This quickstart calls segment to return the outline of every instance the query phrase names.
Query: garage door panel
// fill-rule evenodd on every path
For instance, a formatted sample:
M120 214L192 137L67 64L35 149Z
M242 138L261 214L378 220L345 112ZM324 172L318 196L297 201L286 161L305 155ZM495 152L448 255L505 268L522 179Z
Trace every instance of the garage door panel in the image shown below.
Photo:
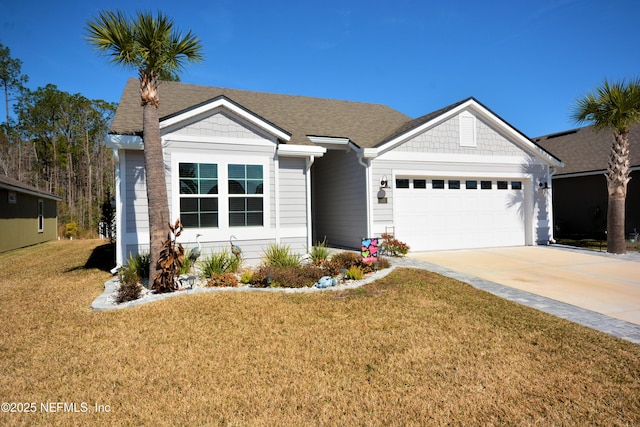
M461 189L433 189L429 183L426 189L396 189L394 201L396 235L399 239L408 243L412 250L433 250L525 245L525 219L522 214L523 190L498 190L495 179L491 190L473 189L465 189L463 184Z

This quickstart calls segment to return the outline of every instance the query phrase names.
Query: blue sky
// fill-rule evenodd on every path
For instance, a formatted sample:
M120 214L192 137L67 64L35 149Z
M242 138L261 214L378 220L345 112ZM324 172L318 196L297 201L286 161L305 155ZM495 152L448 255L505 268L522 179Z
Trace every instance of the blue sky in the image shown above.
M89 98L118 102L127 78L136 76L136 72L113 65L94 51L84 39L86 22L103 9L120 9L131 14L139 10L164 12L183 30L191 29L202 40L205 62L189 66L181 77L183 82L241 89L385 104L414 118L472 96L531 138L578 127L569 117L573 102L606 79L640 78L640 2L636 0L477 1L471 0L426 1L422 0L367 1L243 0L175 1L114 0L4 1L0 18L0 42L11 49L11 56L23 61L22 72L30 76L29 86L32 90L50 83L67 92L80 93ZM0 117L5 117L4 102L0 106Z

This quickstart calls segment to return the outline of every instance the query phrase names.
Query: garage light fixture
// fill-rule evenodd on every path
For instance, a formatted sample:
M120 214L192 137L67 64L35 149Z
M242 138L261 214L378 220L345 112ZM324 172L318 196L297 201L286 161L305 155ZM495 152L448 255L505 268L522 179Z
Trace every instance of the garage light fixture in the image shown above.
M540 181L538 185L540 190L545 190L549 189L549 186L547 181Z
M386 175L384 175L381 180L380 183L380 187L383 188L388 188L388 180Z

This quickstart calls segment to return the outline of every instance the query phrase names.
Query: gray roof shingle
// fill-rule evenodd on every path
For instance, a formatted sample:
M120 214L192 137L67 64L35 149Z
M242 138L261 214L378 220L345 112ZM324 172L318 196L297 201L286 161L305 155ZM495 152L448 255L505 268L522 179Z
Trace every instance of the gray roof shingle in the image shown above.
M555 156L563 160L565 167L559 170L556 176L578 173L606 171L613 134L613 130L594 131L593 126L579 128L535 138L534 141ZM631 129L629 137L630 147L630 163L632 167L640 166L640 124Z

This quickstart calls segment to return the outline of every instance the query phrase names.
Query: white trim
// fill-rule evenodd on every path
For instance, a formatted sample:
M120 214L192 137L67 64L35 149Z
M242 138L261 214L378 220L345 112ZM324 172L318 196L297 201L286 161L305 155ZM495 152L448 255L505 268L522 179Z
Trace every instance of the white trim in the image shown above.
M108 148L121 149L143 150L144 148L143 140L140 136L128 135L124 135L110 134L105 137L105 143Z
M520 165L524 163L530 164L531 157L523 156L500 156L484 155L462 154L440 153L390 151L375 158L377 160L384 161L419 162L446 163L466 163L489 164L509 164ZM545 164L540 162L539 165Z
M249 111L244 109L224 98L220 98L213 101L188 111L160 121L160 128L161 130L184 121L212 111L218 108L224 108L232 112L265 131L282 140L289 141L291 136L282 130Z
M245 138L217 136L201 136L185 135L173 133L170 133L162 137L163 143L176 142L186 142L200 144L210 144L233 145L259 146L264 147L274 147L275 141L266 139L256 138Z
M276 244L280 244L280 217L281 219L280 210L280 174L279 167L280 169L279 155L277 150L273 158L274 167L274 179L275 183L274 188L274 194L275 224L275 236Z
M326 153L327 149L323 147L319 146L298 145L288 144L278 144L277 150L279 155L283 156L292 157L321 157Z
M395 188L395 181L398 176L403 178L408 177L431 177L436 178L441 177L446 178L450 177L473 178L500 178L529 179L533 180L534 175L530 173L520 172L490 172L450 170L445 171L441 170L425 170L403 169L394 169L392 173L392 180L389 185L392 186L396 190L404 190Z
M115 186L116 210L115 214L116 230L116 265L123 265L124 261L123 256L123 250L126 243L123 239L125 223L123 220L125 219L124 212L124 203L121 196L122 192L121 186L124 185L124 177L121 170L121 162L124 164L126 152L120 153L119 149L113 147L113 152L115 167Z
M307 230L306 234L307 240L307 251L310 251L313 243L312 238L312 213L311 209L312 205L311 190L311 168L315 160L314 156L310 156L305 165L305 180L306 214L306 226Z

